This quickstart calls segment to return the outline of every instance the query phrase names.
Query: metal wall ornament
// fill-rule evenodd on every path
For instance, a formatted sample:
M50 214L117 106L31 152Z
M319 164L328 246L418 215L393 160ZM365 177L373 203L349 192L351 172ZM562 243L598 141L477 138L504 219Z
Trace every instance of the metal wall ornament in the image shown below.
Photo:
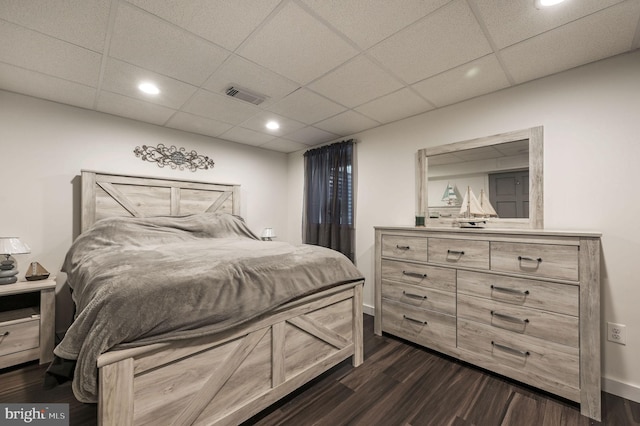
M198 155L196 151L192 150L187 152L185 148L177 148L173 145L168 147L163 144L159 144L155 147L144 145L136 147L133 152L138 157L144 161L155 162L161 167L169 166L173 169L183 170L187 169L193 172L199 169L207 170L214 167L214 161L207 156L203 155Z

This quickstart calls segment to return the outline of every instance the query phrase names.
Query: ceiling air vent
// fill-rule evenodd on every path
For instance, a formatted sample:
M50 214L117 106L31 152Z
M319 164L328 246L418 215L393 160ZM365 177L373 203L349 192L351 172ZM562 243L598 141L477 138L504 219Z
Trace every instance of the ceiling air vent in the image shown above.
M229 96L257 105L261 104L266 98L263 96L252 92L246 89L242 88L238 86L232 86L226 89L225 93Z

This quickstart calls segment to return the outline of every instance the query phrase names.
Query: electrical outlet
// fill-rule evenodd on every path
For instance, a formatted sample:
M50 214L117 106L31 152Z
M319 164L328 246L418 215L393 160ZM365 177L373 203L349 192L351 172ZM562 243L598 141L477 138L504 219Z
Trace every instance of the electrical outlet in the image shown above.
M626 345L626 325L607 322L608 330L607 336L607 340L619 344Z

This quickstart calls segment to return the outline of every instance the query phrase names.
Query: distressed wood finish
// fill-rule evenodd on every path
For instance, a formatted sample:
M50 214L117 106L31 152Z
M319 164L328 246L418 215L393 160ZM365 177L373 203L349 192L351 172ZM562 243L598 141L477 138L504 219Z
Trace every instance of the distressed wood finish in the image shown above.
M355 367L363 363L362 281L339 286L289 303L242 326L215 335L107 352L98 358L100 389L98 414L100 423L106 425L207 424L238 424L350 356ZM82 171L82 207L81 227L84 232L98 219L114 216L135 216L178 215L219 211L240 214L240 186L181 180L128 176Z
M126 176L82 170L82 204L81 227L82 233L99 219L116 216L129 217L144 217L166 215L180 215L206 212L221 211L240 215L240 202L239 185L210 183L184 180L175 180L147 177Z
M304 303L293 303L273 315L252 322L230 334L215 335L169 343L162 348L156 344L148 347L118 350L102 355L99 360L100 372L100 390L99 415L103 424L133 425L158 424L233 424L243 421L308 381L350 356L356 366L362 364L362 315L361 300L362 282L342 286L340 291L330 290L306 299ZM124 403L124 413L119 412Z
M427 257L420 260L405 261L395 252L376 247L375 278L376 313L375 332L379 334L385 331L482 367L580 403L582 414L600 421L600 235L595 233L536 230L508 230L488 229L474 230L431 228L376 228L376 244L388 241L412 240L414 246L427 246ZM426 300L403 300L404 292L414 290L419 297L417 284L400 281L398 272L409 266L418 270L435 266L455 273L453 298L456 302L453 328L442 332L430 331L427 325L439 323L432 315L437 305L429 305ZM446 260L447 249L472 254L468 262ZM536 267L523 266L518 256L532 258L523 261L533 263ZM457 335L457 341L445 338L451 334ZM437 310L446 311L440 305Z
M416 263L405 262L392 260L382 260L381 274L387 279L402 283L437 289L450 292L456 290L456 274L455 270Z

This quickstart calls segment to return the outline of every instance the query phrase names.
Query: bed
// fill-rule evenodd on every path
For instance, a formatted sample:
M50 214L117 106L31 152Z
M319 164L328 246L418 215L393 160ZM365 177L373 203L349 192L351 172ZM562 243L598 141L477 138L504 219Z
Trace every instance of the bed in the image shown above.
M284 288L300 287L301 292L270 298L261 293L247 298L260 306L236 310L251 312L242 318L231 320L220 314L224 326L211 323L209 317L181 326L184 315L174 315L151 325L152 331L131 341L132 334L116 345L89 357L91 370L97 371L95 395L98 405L98 422L103 425L210 424L239 424L339 363L351 357L354 367L363 363L362 296L363 279L356 269L351 270L329 250L305 254L297 250L311 250L310 246L290 247L284 243L259 241L244 224L239 215L239 186L233 185L129 176L82 171L81 234L73 246L86 244L85 263L111 262L118 266L121 258L99 257L102 252L115 256L108 248L116 244L99 233L95 238L96 229L117 230L115 240L138 241L137 228L152 229L151 237L143 237L157 248L161 261L157 264L172 263L161 255L173 242L173 238L188 240L186 244L201 244L202 235L209 232L211 220L216 221L215 237L223 230L222 238L215 242L225 247L206 249L228 274L242 275L243 279L276 282ZM103 299L82 300L91 291L81 288L73 294L77 304L81 301L81 309L68 333L56 350L56 355L71 359L82 351L69 355L73 335L89 336L101 327L97 316L91 317L84 329L81 319L84 313L91 312ZM134 299L138 291L131 290L107 311L115 320L127 305L139 306L139 320L119 323L118 328L139 330L138 322L146 322L145 305ZM120 271L131 267L112 266L94 275L108 277L100 282L124 281L147 276L134 268L129 278L120 278ZM241 255L251 257L248 270L229 266L223 250L230 246ZM326 256L324 272L302 270L306 257ZM74 377L74 392L80 400L91 402L91 386L83 388L82 377ZM275 265L290 264L277 257L284 253L296 266L284 275L268 275ZM224 307L228 298L220 293L210 299ZM188 257L183 270L192 271L195 284L199 280ZM68 255L65 263L70 269L81 263ZM124 256L138 257L137 246L127 252ZM258 248L266 252L256 261L253 254ZM100 284L101 293L113 293L105 284ZM116 337L103 338L106 348ZM315 281L315 290L310 290L308 281ZM144 301L157 295L139 295ZM227 232L232 232L233 238L227 242ZM189 246L181 251L195 252ZM270 299L268 310L263 299Z

